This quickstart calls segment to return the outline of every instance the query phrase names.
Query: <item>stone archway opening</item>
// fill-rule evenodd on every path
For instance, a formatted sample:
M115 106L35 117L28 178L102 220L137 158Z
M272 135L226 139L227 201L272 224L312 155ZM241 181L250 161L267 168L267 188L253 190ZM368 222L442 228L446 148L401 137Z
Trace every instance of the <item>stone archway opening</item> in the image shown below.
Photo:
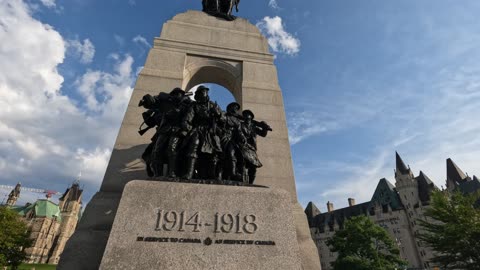
M238 102L233 95L230 90L222 86L217 84L208 83L206 84L200 84L195 86L190 89L186 89L187 92L193 92L191 93L194 94L197 88L201 85L203 85L210 89L209 92L210 100L214 102L217 102L220 107L225 111L228 104L232 102ZM191 97L193 100L193 95Z
M235 101L242 105L242 63L240 62L229 61L220 59L205 58L194 56L188 56L185 66L182 87L188 91L201 84L217 86L229 91L233 96ZM218 89L213 86L213 90ZM212 100L215 101L214 97Z

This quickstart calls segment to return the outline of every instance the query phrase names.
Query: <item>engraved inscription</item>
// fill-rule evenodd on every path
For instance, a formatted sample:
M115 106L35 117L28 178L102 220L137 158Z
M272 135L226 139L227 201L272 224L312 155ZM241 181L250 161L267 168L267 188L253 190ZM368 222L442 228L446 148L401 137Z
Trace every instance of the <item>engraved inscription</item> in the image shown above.
M190 213L186 211L166 211L160 208L157 212L155 231L164 231L168 232L173 231L183 232L187 231L192 232L201 232L202 228L209 227L213 227L214 233L223 233L230 234L228 233L245 234L253 234L258 230L257 219L256 215L248 215L225 213L227 214L217 213L212 217L208 217L202 216L200 212Z
M171 243L194 244L203 244L207 246L213 245L245 245L268 246L274 246L277 244L273 241L248 240L239 240L219 239L214 241L209 237L203 240L199 239L180 238L158 237L137 237L137 242L148 242L167 243Z

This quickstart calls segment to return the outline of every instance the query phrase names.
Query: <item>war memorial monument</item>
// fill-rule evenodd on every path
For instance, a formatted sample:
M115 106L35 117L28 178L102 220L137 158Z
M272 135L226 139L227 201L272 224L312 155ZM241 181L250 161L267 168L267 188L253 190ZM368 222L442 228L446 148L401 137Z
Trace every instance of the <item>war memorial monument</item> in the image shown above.
M84 269L256 269L315 270L321 269L318 253L311 236L305 214L297 199L282 93L278 81L276 68L266 40L257 27L245 20L232 15L233 10L239 6L239 0L202 0L203 11L189 11L179 14L164 24L160 37L156 39L137 81L113 150L111 158L101 187L89 203L75 232L68 242L57 268L67 270ZM188 91L195 86L214 82L230 90L236 100L223 111L209 96L207 87L200 85L193 96Z

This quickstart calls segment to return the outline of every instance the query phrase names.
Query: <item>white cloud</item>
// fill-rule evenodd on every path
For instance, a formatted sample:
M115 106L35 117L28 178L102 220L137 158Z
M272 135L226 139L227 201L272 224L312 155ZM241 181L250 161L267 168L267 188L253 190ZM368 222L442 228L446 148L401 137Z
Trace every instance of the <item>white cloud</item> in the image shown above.
M105 116L111 117L117 119L116 122L120 121L118 114L123 115L123 111L131 95L132 91L131 85L134 79L132 69L133 59L129 54L123 59L116 59L115 72L111 73L99 71L89 70L81 77L75 83L78 88L78 91L83 97L88 110L96 112L103 112Z
M112 147L131 94L134 74L132 70L133 58L127 54L113 59L113 71L89 70L77 80L76 90L82 96L82 100L74 100L63 94L62 84L64 79L57 69L64 59L68 43L56 30L32 17L30 7L24 2L16 0L0 1L0 70L0 139L0 183L11 184L21 180L26 186L61 190L70 184L79 172L83 173L82 181L90 193L96 191L103 177ZM91 60L93 47L87 39L80 43L83 61Z
M151 48L151 46L143 36L139 35L135 36L137 37L134 37L132 41L136 43L140 44L148 48Z
M304 111L299 113L290 113L288 118L289 130L289 138L290 144L294 145L312 136L320 134L329 131L337 129L339 124L336 120L332 119L321 119L321 116L315 114L311 112Z
M349 176L345 179L340 179L335 184L335 186L324 191L320 194L324 198L329 198L333 201L341 201L340 205L345 205L347 201L346 198L355 198L360 202L368 201L372 196L375 189L380 179L385 177L392 182L391 174L390 172L395 168L387 168L389 161L393 159L394 154L387 150L380 151L377 151L374 158L355 164L344 164L343 169L349 172Z
M40 2L44 5L49 8L55 8L56 6L55 0L40 0Z
M272 8L275 9L279 9L278 3L277 0L269 0L269 1L268 5Z
M93 151L88 151L84 149L80 148L81 149L77 149L74 159L80 163L81 167L81 178L90 179L102 179L109 161L111 153L111 149L107 148L103 149L97 148Z
M82 44L81 40L76 39L74 40L69 40L67 43L68 47L76 57L78 57L81 63L87 64L92 62L95 54L95 48L91 41L88 39L84 39Z
M313 99L306 95L309 99L295 105L302 110L297 112L292 111L287 114L287 118L289 131L289 139L291 144L294 145L312 137L328 132L335 132L354 127L372 119L389 108L393 102L399 101L392 98L393 94L386 93L382 96L375 95L366 91L363 92L354 88L351 92L346 92L334 100L330 99Z
M117 43L121 46L124 46L125 42L125 38L119 35L115 34L114 33L114 38Z
M267 16L261 21L256 24L258 28L262 31L267 38L270 46L274 52L279 53L284 53L289 55L293 55L297 54L300 50L300 46L301 44L300 40L296 38L291 34L286 31L282 22L282 18L277 16L272 18Z

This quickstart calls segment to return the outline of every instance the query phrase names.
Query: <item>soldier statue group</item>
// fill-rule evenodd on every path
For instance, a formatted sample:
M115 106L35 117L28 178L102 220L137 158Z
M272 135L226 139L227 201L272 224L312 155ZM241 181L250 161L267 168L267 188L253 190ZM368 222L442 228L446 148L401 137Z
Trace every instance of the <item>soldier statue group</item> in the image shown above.
M185 91L179 88L173 89L169 94L161 93L157 96L145 95L138 105L148 110L143 113L144 122L140 128L140 136L153 127L157 129L142 157L146 164L148 175L152 177L167 177L172 178L222 180L238 181L250 184L254 182L257 169L262 166L256 152L257 148L256 139L257 135L264 137L272 130L267 123L254 120L254 114L249 109L240 113L240 105L235 102L229 104L225 113L216 103L211 101L208 94L209 89L204 86L199 86L192 100ZM142 129L145 124L147 128ZM167 169L163 170L166 164Z

